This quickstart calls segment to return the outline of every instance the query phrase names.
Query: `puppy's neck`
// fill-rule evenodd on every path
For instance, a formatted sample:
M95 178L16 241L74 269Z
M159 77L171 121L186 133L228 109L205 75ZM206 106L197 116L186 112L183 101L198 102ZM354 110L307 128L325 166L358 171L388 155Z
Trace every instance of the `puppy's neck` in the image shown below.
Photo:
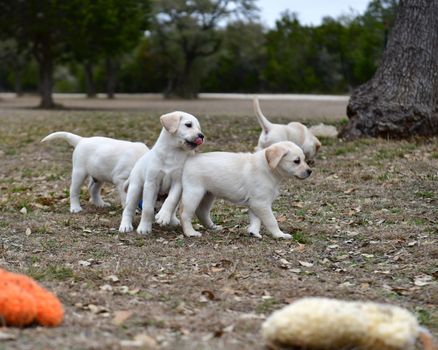
M162 128L161 132L154 146L155 149L161 153L165 154L169 152L174 152L178 149L181 149L181 145L178 141L176 137L175 137L171 134L164 128Z

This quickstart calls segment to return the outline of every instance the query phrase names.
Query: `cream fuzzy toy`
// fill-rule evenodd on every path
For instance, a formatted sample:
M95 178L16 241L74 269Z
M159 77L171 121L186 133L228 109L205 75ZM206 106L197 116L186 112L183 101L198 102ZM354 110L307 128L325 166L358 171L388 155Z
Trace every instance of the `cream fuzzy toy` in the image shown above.
M438 350L431 336L424 328L420 327L414 315L402 308L396 306L367 302L353 302L322 298L303 298L272 314L262 325L262 333L269 347L273 349L286 349L297 348L325 350L357 349L364 350L414 350L417 339L421 339L425 350Z

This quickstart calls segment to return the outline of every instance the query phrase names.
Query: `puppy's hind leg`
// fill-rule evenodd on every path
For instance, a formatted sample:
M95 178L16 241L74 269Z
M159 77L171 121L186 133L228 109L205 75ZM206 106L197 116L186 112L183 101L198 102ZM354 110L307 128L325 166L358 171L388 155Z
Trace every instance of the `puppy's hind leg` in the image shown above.
M204 196L195 212L196 215L200 221L203 226L208 229L218 231L218 230L222 230L222 226L214 224L214 223L211 219L210 213L211 209L213 203L215 198L213 194L207 192Z
M99 207L106 207L110 206L110 203L104 202L101 196L101 189L103 185L103 182L101 182L91 177L90 176L90 180L89 184L88 189L90 196L90 201L95 205Z
M120 198L120 202L122 206L122 208L125 208L126 201L127 195L128 186L126 186L127 187L125 191L125 183L126 180L116 180L115 182L119 195Z
M248 228L248 232L250 236L253 236L258 238L262 238L261 234L260 233L261 220L257 217L251 209L249 209L249 216L250 224Z
M76 213L81 211L82 209L80 205L80 193L81 187L83 183L87 176L87 173L81 169L73 168L72 175L72 180L70 188L70 212L72 213Z
M181 223L183 230L185 236L190 237L192 236L197 237L203 236L201 233L194 230L191 220L198 206L205 194L203 189L199 189L195 190L191 188L189 191L185 190L182 195L181 204Z

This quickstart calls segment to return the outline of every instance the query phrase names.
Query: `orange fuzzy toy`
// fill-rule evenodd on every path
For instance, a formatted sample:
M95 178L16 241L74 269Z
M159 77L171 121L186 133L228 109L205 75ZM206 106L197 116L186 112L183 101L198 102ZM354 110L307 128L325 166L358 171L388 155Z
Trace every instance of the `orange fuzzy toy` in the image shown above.
M30 277L20 274L11 273L5 270L0 269L0 325L3 324L10 326L16 326L20 327L28 325L35 322L43 326L57 326L62 322L64 313L62 305L56 296L42 287Z

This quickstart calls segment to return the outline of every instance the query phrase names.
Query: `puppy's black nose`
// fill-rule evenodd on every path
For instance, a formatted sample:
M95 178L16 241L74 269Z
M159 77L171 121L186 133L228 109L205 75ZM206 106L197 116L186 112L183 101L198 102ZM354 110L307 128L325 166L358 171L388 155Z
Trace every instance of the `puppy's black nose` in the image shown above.
M204 139L204 135L202 133L198 133L198 137L202 139Z
M308 176L310 176L312 172L311 168L310 170L309 168L307 171Z

